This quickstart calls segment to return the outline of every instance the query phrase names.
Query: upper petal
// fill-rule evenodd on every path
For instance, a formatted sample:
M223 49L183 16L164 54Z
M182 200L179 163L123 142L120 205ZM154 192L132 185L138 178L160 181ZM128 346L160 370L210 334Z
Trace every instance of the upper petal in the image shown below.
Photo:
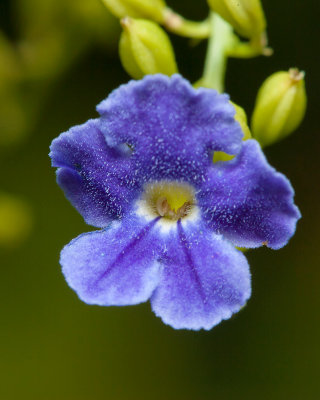
M203 167L212 161L212 151L223 151L233 155L240 151L242 134L240 126L234 119L235 110L230 103L227 95L220 95L216 91L207 89L194 89L187 81L177 74L170 78L163 75L147 76L140 81L133 81L121 86L111 94L108 98L98 105L97 109L101 116L100 127L111 144L128 143L133 146L134 150L132 157L137 173L142 180L179 179L192 183L200 182L203 178Z
M296 223L300 216L300 212L293 202L294 192L290 183L285 176L277 172L268 163L258 143L254 140L249 140L243 143L242 151L235 160L216 164L211 168L207 179L198 194L198 199L203 217L214 231L222 234L230 240L237 246L244 247L257 247L263 245L276 249L280 248L286 244L295 231Z
M162 263L161 277L159 285L154 292L151 298L152 309L166 323L177 329L210 329L224 319L230 318L232 314L244 306L251 293L251 287L249 267L244 255L221 237L217 236L204 227L191 225L187 228L182 226L181 222L178 222L178 230L172 231L167 240L167 250L161 261Z
M137 304L148 300L160 280L159 265L156 260L158 253L157 244L153 230L156 220L142 226L141 219L130 218L120 222L115 222L106 230L87 233L82 235L75 239L62 250L60 261L64 275L70 287L74 289L82 300L88 304L109 305L124 305Z
M112 148L107 145L105 137L98 128L96 120L90 120L84 124L73 128L62 134L52 142L50 155L53 167L58 167L57 174L57 180L67 197L84 218L88 224L100 227L106 227L112 220L120 218L127 209L131 207L132 201L136 195L138 187L130 165L130 157L120 148Z

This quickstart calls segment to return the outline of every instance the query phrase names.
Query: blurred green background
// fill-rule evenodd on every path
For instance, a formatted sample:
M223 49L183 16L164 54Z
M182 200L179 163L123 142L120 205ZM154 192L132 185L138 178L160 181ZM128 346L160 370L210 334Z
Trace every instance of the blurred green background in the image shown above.
M100 308L82 303L64 281L58 261L61 248L82 231L91 230L68 202L56 184L47 154L50 141L61 132L96 115L94 106L113 89L129 79L120 64L117 52L119 26L98 0L1 0L0 7L0 200L0 221L9 220L10 232L0 232L1 285L0 372L0 398L4 400L29 399L37 400L164 399L247 399L320 399L320 290L319 224L320 220L320 135L318 103L319 93L319 3L313 0L264 0L270 44L275 50L274 57L230 61L227 76L227 89L235 102L243 106L251 114L257 89L265 78L273 72L295 66L305 70L309 103L307 117L297 132L286 140L265 150L271 164L288 176L296 190L296 201L303 215L295 236L285 248L276 252L263 248L248 253L252 273L253 295L245 309L209 332L175 331L153 315L149 304L120 308ZM206 47L204 43L192 48L186 39L172 37L181 73L193 82L200 77ZM168 0L169 5L188 18L201 19L207 15L206 1ZM13 204L11 211L2 204Z

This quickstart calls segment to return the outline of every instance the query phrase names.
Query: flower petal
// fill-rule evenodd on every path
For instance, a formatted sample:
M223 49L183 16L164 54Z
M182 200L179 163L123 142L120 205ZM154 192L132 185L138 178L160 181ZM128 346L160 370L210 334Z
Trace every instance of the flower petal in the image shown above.
M187 81L177 74L170 78L163 75L147 76L140 81L132 81L114 91L108 98L98 105L97 110L101 114L100 127L111 144L129 143L134 149L132 156L137 173L142 181L169 179L175 180L179 179L192 183L202 182L203 166L212 162L212 151L222 151L232 154L239 153L241 146L241 141L243 134L240 126L234 119L235 110L229 102L228 96L218 94L215 90L203 89L194 89Z
M90 120L84 124L73 128L62 134L52 142L50 155L52 159L52 165L57 168L57 180L67 197L84 218L87 223L99 227L106 227L112 220L120 218L127 209L131 206L132 200L136 195L137 187L130 171L130 157L121 148L111 148L107 144L104 136L97 127L97 120Z
M230 318L233 313L239 311L245 304L251 293L250 275L248 263L243 254L222 238L205 229L188 229L182 226L181 222L178 222L178 228L167 240L167 251L162 260L163 267L160 283L151 298L152 310L166 323L177 329L189 329L198 330L202 328L208 330L223 320Z
M153 229L157 219L143 226L139 219L129 218L124 221L113 223L109 229L84 234L75 239L62 250L60 261L63 273L69 286L76 291L81 300L89 304L106 305L128 305L137 304L148 300L159 281L159 265L156 260L157 252L157 242L154 236Z
M293 202L294 192L290 183L285 176L277 172L268 163L258 143L254 140L244 142L242 151L235 160L214 165L211 169L208 180L203 186L198 195L199 206L202 210L203 217L214 231L222 234L237 246L242 247L258 247L264 245L276 249L283 247L294 233L297 221L300 217L300 212Z

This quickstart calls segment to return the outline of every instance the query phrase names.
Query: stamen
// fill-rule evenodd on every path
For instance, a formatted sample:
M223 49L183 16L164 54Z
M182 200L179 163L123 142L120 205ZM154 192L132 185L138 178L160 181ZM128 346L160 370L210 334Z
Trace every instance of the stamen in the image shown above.
M172 209L169 204L166 198L165 197L161 197L157 199L156 206L157 213L162 217L167 217L171 219L177 220L187 215L191 207L191 202L187 201L177 210Z
M177 210L176 214L178 218L181 218L187 215L189 212L192 204L188 201L187 201Z
M144 199L145 203L149 209L155 216L159 216L165 219L175 221L182 219L192 213L196 204L194 190L189 184L173 181L159 181L145 186L144 195Z
M161 217L164 217L171 209L167 200L165 197L161 197L157 199L156 205L156 209L158 213Z

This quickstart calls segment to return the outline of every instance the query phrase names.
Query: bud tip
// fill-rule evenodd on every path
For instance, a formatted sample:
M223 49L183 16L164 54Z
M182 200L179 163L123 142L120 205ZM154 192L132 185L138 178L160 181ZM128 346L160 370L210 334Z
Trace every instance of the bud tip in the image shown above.
M121 19L120 22L121 25L123 29L125 29L129 27L132 23L132 19L129 17L125 17Z
M299 69L297 68L292 68L290 69L289 70L289 76L292 81L292 83L296 83L304 79L305 75L305 72L303 71L299 71Z

